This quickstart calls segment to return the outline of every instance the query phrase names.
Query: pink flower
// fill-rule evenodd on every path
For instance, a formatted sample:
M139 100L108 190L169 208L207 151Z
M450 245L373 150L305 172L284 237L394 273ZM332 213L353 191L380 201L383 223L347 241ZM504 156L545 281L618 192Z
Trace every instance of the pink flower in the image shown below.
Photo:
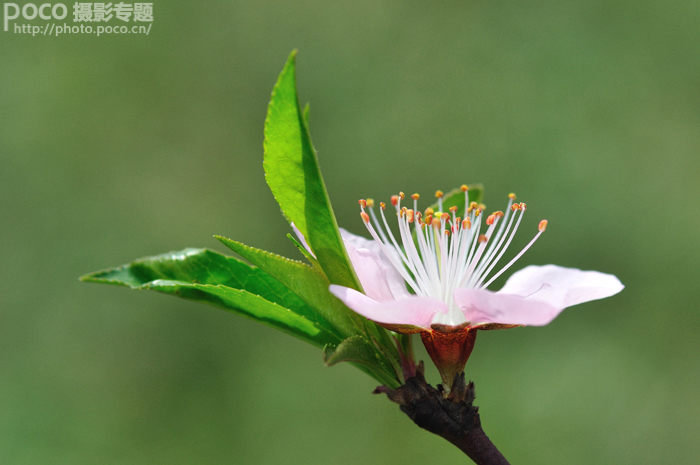
M423 215L417 208L418 194L413 195L413 210L401 206L404 194L392 197L399 225L399 240L394 236L384 215L385 205L381 203L381 223L374 211L372 200L360 200L362 218L373 239L369 240L341 230L349 257L365 292L331 284L330 291L354 311L394 331L405 333L420 333L425 345L449 388L456 373L461 372L472 349L477 329L496 329L527 325L547 325L566 307L616 294L624 287L615 276L595 271L584 271L552 265L529 266L513 274L501 290L494 292L486 288L524 254L545 230L547 221L540 222L538 233L523 250L497 272L492 273L514 237L526 209L525 204L515 202L515 196L511 194L506 212L496 212L488 216L482 228L482 210L474 203L468 203L467 187L463 186L466 207L463 219L458 217L454 206L449 213L427 209ZM442 210L442 193L438 191L439 210Z

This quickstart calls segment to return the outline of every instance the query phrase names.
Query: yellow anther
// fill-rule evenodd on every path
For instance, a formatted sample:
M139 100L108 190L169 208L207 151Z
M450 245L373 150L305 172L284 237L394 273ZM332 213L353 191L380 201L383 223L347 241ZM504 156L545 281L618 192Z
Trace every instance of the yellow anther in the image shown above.
M511 200L515 200L516 199L516 195L514 193L510 193L508 196Z
M471 227L471 222L469 218L466 218L462 223L462 228L465 229L469 230Z
M539 224L538 228L540 232L544 232L546 229L548 222L547 220L541 220Z
M420 194L416 193L411 196L411 198L414 200L418 200L420 196L418 195Z
M449 208L449 211L454 213L455 212L459 209L458 208L457 206L453 206Z
M461 189L462 192L467 192L469 189L467 185L462 185L460 189Z
M432 208L428 207L425 211L425 215L428 216L428 215L432 215L434 214L434 210Z
M400 196L402 200L405 199L405 194L403 192L399 192L399 196Z
M374 206L374 200L370 198L366 199L366 201L367 207L371 207L370 208Z
M525 209L527 208L525 203L520 203L520 209L523 211L527 210Z
M380 202L380 207L383 211L385 209L386 205L384 202Z
M438 198L442 198L444 195L443 191L439 190L437 190L435 194L435 197Z

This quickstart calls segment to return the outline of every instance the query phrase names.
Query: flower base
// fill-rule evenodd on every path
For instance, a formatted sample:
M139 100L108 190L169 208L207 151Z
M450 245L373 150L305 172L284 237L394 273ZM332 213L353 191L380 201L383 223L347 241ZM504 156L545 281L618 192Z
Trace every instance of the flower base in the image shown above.
M466 325L456 326L450 326L433 324L432 330L420 332L421 339L430 357L439 370L445 389L449 392L452 388L453 381L458 374L463 372L467 361L473 349L476 337L477 329Z

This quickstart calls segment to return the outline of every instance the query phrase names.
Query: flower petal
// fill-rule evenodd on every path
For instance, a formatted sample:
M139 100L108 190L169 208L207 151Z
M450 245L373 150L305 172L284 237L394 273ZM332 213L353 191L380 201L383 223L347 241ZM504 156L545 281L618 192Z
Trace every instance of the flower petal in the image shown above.
M406 289L405 281L387 258L380 245L373 240L369 240L340 228L341 235L344 241L350 260L367 295L376 300L380 301L403 298L410 295Z
M346 241L345 245L348 255L366 295L372 299L377 301L396 300L393 294L387 279L387 268L376 253L368 249L358 249Z
M609 297L618 293L624 288L618 278L613 275L594 271L584 271L577 269L560 267L555 265L547 265L543 266L529 266L513 274L498 294L514 294L532 300L546 302L554 306L568 307L589 301Z
M439 300L427 297L410 296L396 300L377 301L355 290L337 285L330 285L330 291L351 309L369 319L380 323L402 325L411 325L429 329L434 315L438 312L445 313L448 309L448 305Z
M587 271L550 265L543 266L529 266L513 274L502 289L496 293L483 289L455 289L453 297L466 317L472 324L489 323L524 325L545 325L552 321L564 308L581 303L611 296L621 291L624 287L615 276L594 271Z
M526 299L520 296L497 293L483 289L459 288L453 292L453 297L471 326L486 323L495 323L513 325L528 325L539 326L548 324L563 310L565 306L554 306L547 302Z

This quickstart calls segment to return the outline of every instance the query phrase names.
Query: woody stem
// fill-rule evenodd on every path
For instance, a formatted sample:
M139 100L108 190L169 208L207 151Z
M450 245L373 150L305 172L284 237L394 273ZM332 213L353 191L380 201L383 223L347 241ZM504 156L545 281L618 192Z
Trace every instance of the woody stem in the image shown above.
M478 465L509 465L509 463L487 436L481 427L478 407L472 405L475 396L473 383L465 384L463 372L456 376L450 393L446 398L440 384L437 390L428 384L423 375L421 362L415 376L407 380L406 384L394 390L382 386L376 389L374 393L386 393L391 401L400 404L400 409L418 426L444 438L456 446Z

